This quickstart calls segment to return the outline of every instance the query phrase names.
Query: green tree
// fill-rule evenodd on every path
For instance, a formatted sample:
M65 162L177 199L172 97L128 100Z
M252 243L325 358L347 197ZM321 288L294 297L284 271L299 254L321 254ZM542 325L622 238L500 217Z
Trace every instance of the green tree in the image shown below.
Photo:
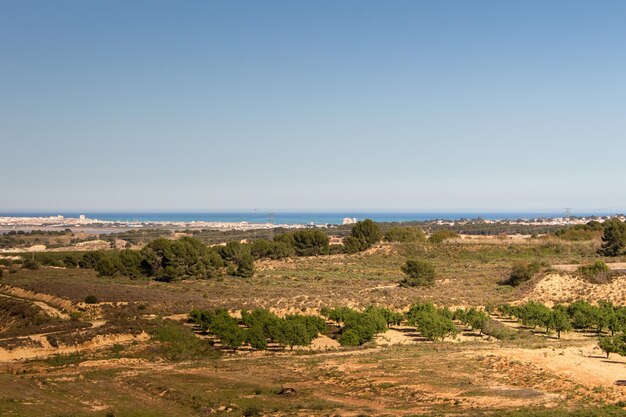
M614 336L612 337L601 337L598 342L598 346L606 353L607 360L609 357L610 353L616 353L622 355L626 355L626 341L624 336Z
M370 219L366 219L355 223L352 229L351 236L359 240L360 244L360 250L365 250L369 248L374 244L379 242L382 237L382 233L378 224Z
M329 250L329 238L327 234L320 230L314 229L305 229L301 230L293 231L280 235L274 239L278 242L282 242L293 248L297 256L315 256L328 254Z
M245 252L236 262L237 267L234 275L245 278L252 277L254 274L254 261L253 256Z
M267 337L263 329L260 325L256 325L245 330L245 342L249 344L252 349L261 350L266 350L268 345L267 342Z
M560 340L562 332L570 331L572 328L570 318L565 308L557 305L552 310L550 315L550 319L548 325L548 330L553 330L557 332L557 336Z
M419 260L407 260L400 270L408 276L400 282L400 286L430 286L434 285L436 275L434 266L430 262Z
M624 249L626 248L626 224L616 218L605 220L602 239L603 243L600 249L600 253L606 256L618 256L624 253Z
M451 319L441 314L430 312L424 312L417 317L415 321L419 332L425 338L432 340L444 339L449 336L454 335L458 332L454 324Z

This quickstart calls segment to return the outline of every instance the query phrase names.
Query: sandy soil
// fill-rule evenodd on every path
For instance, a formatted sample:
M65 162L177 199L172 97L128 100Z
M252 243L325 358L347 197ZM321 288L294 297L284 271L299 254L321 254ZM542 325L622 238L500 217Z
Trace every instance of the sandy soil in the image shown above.
M95 337L91 340L85 343L77 345L53 347L47 341L44 336L30 336L43 344L41 348L19 348L11 350L7 350L0 348L0 362L18 361L22 360L47 357L53 355L75 353L111 346L115 344L123 344L135 341L144 341L149 339L148 333L143 332L138 335L126 334L104 335Z
M506 358L531 363L554 373L571 379L581 384L589 386L614 386L616 381L626 379L626 357L615 354L611 355L610 359L606 359L604 354L597 346L595 341L581 346L558 349L549 348L543 349L502 349L494 350L494 354ZM626 397L626 387L622 387L624 396Z
M549 274L536 284L536 286L520 301L524 302L532 300L542 302L550 306L557 303L568 303L580 299L592 301L605 300L610 301L617 305L626 305L626 276L616 278L611 282L604 284L593 284L585 281L580 278L564 274Z

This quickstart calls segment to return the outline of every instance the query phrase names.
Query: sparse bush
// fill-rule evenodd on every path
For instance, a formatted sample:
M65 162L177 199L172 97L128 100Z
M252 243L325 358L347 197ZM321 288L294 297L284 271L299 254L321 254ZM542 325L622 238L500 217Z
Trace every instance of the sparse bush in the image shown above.
M22 264L22 268L28 269L35 270L39 269L40 265L40 263L30 256L24 256L23 259Z
M542 265L538 262L531 262L529 263L521 262L514 264L514 265L508 278L503 284L513 286L518 286L522 283L531 280L541 269Z
M595 280L605 275L610 272L610 269L606 263L600 260L599 260L589 264L580 266L576 271L580 275L587 279Z
M442 243L446 240L459 237L458 233L451 230L446 229L442 229L434 232L429 236L429 242L434 244L438 244Z
M424 232L420 228L416 227L408 227L395 227L391 229L386 233L384 237L387 242L398 242L402 243L421 242L425 241L426 239Z
M400 285L409 287L420 286L430 286L434 285L436 275L434 266L430 263L426 261L416 260L407 260L405 264L400 269L408 276L400 282Z

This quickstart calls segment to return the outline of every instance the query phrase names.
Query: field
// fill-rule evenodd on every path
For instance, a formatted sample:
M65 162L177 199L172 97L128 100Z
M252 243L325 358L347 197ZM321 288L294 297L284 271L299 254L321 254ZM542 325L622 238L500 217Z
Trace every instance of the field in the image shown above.
M433 342L426 339L405 323L394 325L361 347L340 347L331 332L316 339L311 346L261 351L217 349L185 319L191 310L224 307L237 317L242 309L267 308L282 317L287 314L319 315L321 307L345 306L361 309L374 304L405 312L415 302L428 302L452 308L487 307L533 300L549 305L584 300L595 302L606 298L621 306L626 302L626 279L618 273L605 283L590 283L572 273L574 266L601 259L620 267L623 257L601 258L596 254L599 240L575 242L514 236L482 237L461 237L442 244L379 244L359 254L345 254L257 261L253 278L220 277L207 280L187 280L171 283L117 276L101 277L92 269L68 269L56 267L20 268L1 277L0 301L23 313L31 321L13 319L0 329L0 414L10 416L246 416L265 415L336 416L491 415L496 416L625 415L626 389L615 382L626 379L626 358L614 353L608 360L597 346L598 335L589 331L569 331L560 339L544 330L523 327L520 323L495 312L490 317L508 328L512 336L501 340L458 325L460 335ZM399 267L409 258L429 260L438 273L433 287L404 288L397 284L404 277ZM547 266L532 279L516 288L501 284L517 261L538 261ZM88 295L96 298L85 304Z

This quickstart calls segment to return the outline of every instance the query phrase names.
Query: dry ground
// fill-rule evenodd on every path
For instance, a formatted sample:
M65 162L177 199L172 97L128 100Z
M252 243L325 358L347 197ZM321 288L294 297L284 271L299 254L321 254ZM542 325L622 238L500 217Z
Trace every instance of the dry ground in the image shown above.
M615 380L626 379L626 359L616 355L609 360L603 358L592 335L568 333L561 340L520 328L516 323L504 323L519 330L520 337L505 343L464 330L458 338L436 343L425 341L412 328L398 326L376 337L376 342L359 349L343 349L326 336L316 339L313 349L231 354L167 361L158 343L146 334L163 317L180 321L191 308L226 307L233 310L262 306L281 313L302 312L314 314L321 306L344 305L360 307L375 303L403 310L419 299L449 306L478 306L531 299L547 302L609 299L624 304L624 277L605 284L591 284L564 274L548 274L515 289L499 285L514 261L541 260L551 264L579 264L595 258L596 243L570 244L519 238L511 239L471 240L436 246L380 246L363 254L259 262L255 277L247 280L227 277L218 280L169 283L97 277L93 271L49 268L5 274L0 293L38 305L42 313L70 323L75 319L84 324L82 328L16 336L20 341L31 340L34 344L0 350L0 415L15 416L63 415L68 416L201 416L282 415L323 416L498 415L517 409L548 410L606 405L626 401L626 387L615 386ZM437 268L438 280L434 288L402 288L396 284L402 277L399 267L409 256L429 259ZM87 295L96 295L100 302L92 306L82 303ZM296 395L278 395L282 387L295 388Z

